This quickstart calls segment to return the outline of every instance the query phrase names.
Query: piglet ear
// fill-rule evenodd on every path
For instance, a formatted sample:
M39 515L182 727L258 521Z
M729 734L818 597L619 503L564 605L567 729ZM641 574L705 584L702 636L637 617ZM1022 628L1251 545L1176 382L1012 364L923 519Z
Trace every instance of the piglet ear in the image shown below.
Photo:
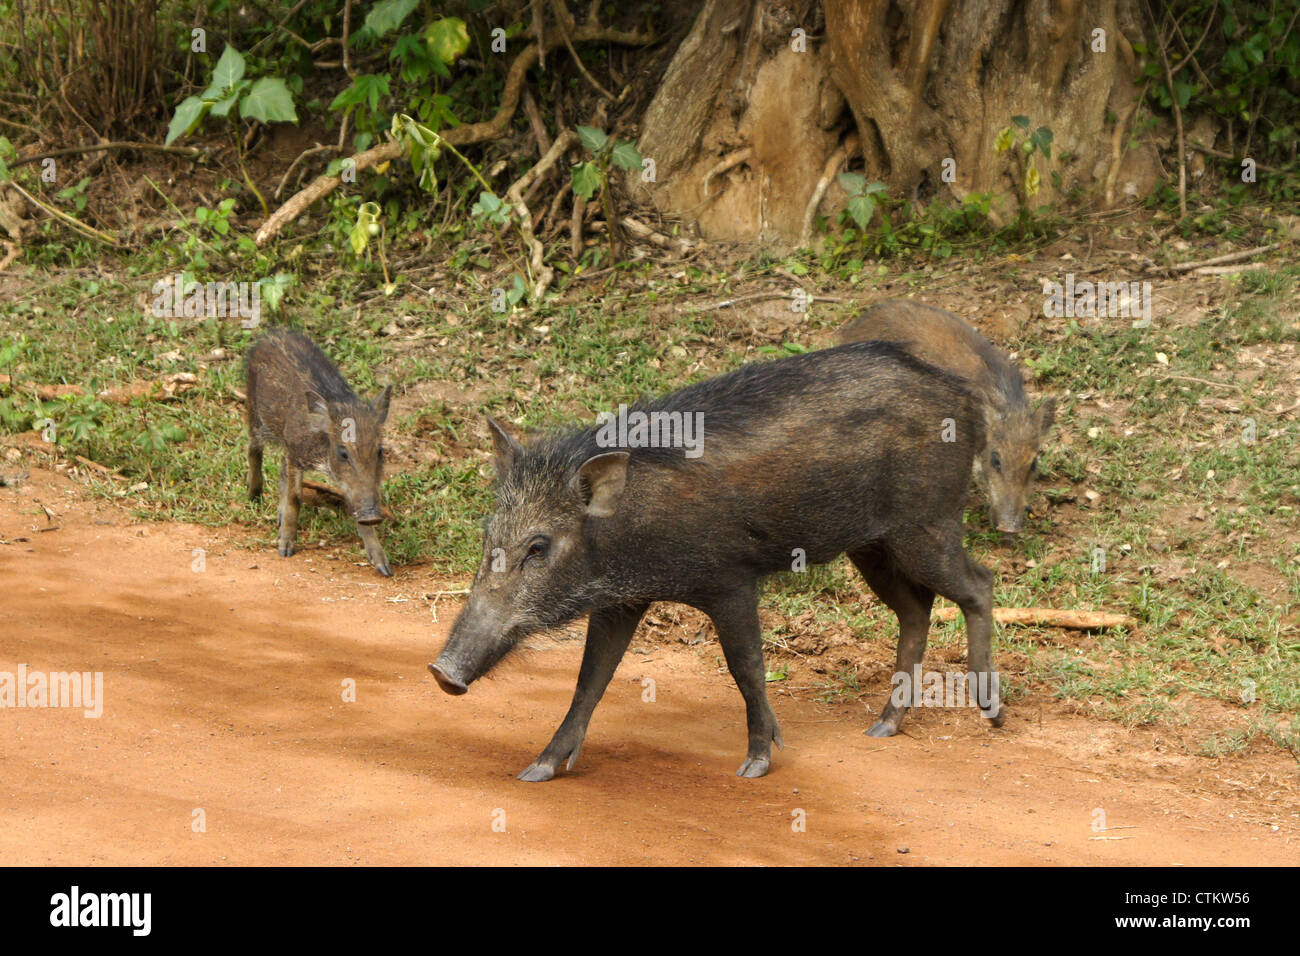
M329 435L330 431L330 417L327 405L320 396L312 392L307 392L305 396L308 416L308 426L310 431Z
M518 441L507 432L492 417L487 417L487 422L492 437L496 459L496 470L498 475L502 475L508 471L518 457L522 455L524 450Z
M1038 406L1036 410L1040 439L1045 438L1054 421L1056 404L1054 397L1046 397Z
M392 385L387 385L372 402L372 407L379 423L382 424L386 421L389 411L389 407L392 391Z
M628 464L630 456L627 452L620 451L602 454L590 458L578 469L577 477L587 514L594 517L608 517L614 514L625 490Z

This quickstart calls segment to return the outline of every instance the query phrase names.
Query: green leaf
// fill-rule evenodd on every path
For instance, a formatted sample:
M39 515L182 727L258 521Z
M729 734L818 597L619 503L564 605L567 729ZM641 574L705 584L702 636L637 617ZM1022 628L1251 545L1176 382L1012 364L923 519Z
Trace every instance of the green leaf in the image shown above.
M241 95L252 83L247 80L241 80L240 82L227 98L212 105L211 110L211 115L219 117L225 117L230 111L239 99Z
M240 110L242 118L259 120L265 123L278 122L297 122L297 117L291 94L283 80L277 77L263 77L256 82L241 103Z
M491 192L483 191L474 205L471 209L471 215L477 218L483 218L494 225L501 226L508 222L508 209L504 201Z
M1012 122L1023 129L1028 129L1030 124L1029 117L1020 115L1012 117Z
M866 183L865 176L861 174L851 173L843 173L838 176L838 180L842 188L851 196L861 195L865 189Z
M876 204L873 197L865 195L858 195L850 198L847 208L855 223L864 231L868 228L874 213Z
M363 26L364 30L378 37L397 29L418 4L418 0L380 0L366 16Z
M211 84L201 97L206 100L223 99L230 92L243 76L246 68L244 57L232 46L227 44L223 53L215 67Z
M178 105L175 113L170 123L164 145L170 145L179 137L187 134L196 126L210 106L198 97L191 96Z
M1048 127L1042 126L1037 129L1032 136L1033 143L1043 152L1046 157L1050 159L1050 148L1053 141L1053 133Z
M525 296L527 289L526 283L520 275L516 273L513 278L512 288L506 294L507 301L512 307L518 304Z
M465 21L454 17L446 17L431 23L424 33L425 39L431 53L438 63L450 66L467 50L470 41Z
M260 279L256 284L259 289L260 300L268 312L274 314L278 312L285 293L296 282L296 276L290 273L281 272L272 277Z
M595 164L591 162L584 162L572 167L573 192L587 200L592 198L600 187L600 177L599 172Z
M614 147L611 154L611 158L615 165L627 170L639 171L642 167L643 160L641 155L634 145L628 142L620 141Z
M581 142L590 152L596 153L603 149L608 141L608 137L602 130L591 127L578 126L577 131Z

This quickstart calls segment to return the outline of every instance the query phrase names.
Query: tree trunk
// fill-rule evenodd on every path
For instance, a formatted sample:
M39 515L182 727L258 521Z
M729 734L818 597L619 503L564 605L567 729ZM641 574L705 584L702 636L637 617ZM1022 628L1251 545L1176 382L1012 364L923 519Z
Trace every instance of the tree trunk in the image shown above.
M693 223L707 238L753 241L787 247L798 241L811 200L818 197L822 215L833 214L847 199L834 176L859 149L868 179L885 181L892 199L959 201L971 192L994 192L994 216L1014 216L1021 198L1021 167L1010 152L997 153L994 141L1014 116L1028 116L1031 130L1046 125L1053 133L1051 157L1033 156L1043 186L1031 202L1039 205L1076 186L1101 186L1113 161L1113 123L1138 96L1132 41L1141 35L1134 0L913 0L706 0L643 119L639 147L656 165L655 183L631 175L627 185L666 214ZM1127 193L1144 193L1154 182L1150 156L1128 154L1120 171L1140 180Z

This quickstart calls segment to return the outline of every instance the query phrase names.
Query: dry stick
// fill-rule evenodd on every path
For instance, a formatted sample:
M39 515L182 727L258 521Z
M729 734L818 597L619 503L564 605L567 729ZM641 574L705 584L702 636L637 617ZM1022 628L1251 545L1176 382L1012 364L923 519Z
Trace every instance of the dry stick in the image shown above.
M1266 263L1251 263L1232 266L1203 267L1194 270L1193 275L1224 275L1235 274L1248 271L1256 271L1266 268Z
M810 242L814 219L825 193L841 166L859 150L858 134L852 132L829 158L813 193L805 210L800 236L800 245L806 246Z
M53 207L47 205L30 193L15 181L9 180L8 185L17 191L32 204L49 215L63 222L82 234L113 246L118 246L118 240L114 237L100 231L72 217Z
M522 105L537 143L539 159L550 149L552 142L535 100L529 90L525 88L522 94Z
M509 69L500 107L492 119L449 129L440 135L444 141L455 147L497 138L504 134L518 106L526 73L538 60L540 46L535 41L521 52ZM336 189L341 183L340 176L320 176L277 209L258 230L254 242L261 247L316 202ZM602 42L643 47L656 41L655 35L584 26L575 31L574 39L579 42ZM404 154L401 142L391 141L376 146L354 157L356 171L399 158ZM549 50L561 45L560 39L549 39L543 45Z
M1027 608L994 608L993 617L996 622L1004 624L1020 624L1057 627L1078 630L1102 629L1122 626L1131 628L1138 622L1131 616L1116 613L1061 610L1050 608L1031 607ZM943 622L956 620L961 610L955 607L943 607L934 610L934 619Z
M557 192L550 205L547 212L539 222L536 231L541 232L547 225L553 221L557 213L562 202L568 195L572 185L570 180L565 180Z
M1228 153L1208 147L1202 145L1188 140L1187 144L1188 148L1198 151L1211 156L1233 161L1238 161L1238 157ZM1255 162L1255 169L1271 174L1281 172L1276 168Z
M1179 106L1173 80L1173 74L1164 47L1163 35L1157 43L1164 70L1170 98L1175 117L1178 145L1179 181L1179 197L1180 219L1184 219L1187 215L1186 202L1186 149L1181 110Z
M728 307L747 302L774 299L788 299L792 294L788 291L769 291L753 293L721 301L708 306L708 310L713 310ZM815 301L829 302L840 304L849 301L840 297L814 293L809 293L806 301L810 305Z
M585 198L575 192L574 197L574 203L570 221L570 241L571 253L575 259L580 258L583 247L583 225L587 203Z
M609 101L614 102L615 98L612 94L599 84L586 68L571 42L570 35L573 28L573 21L565 9L561 0L552 0L563 41L579 71L592 87Z
M318 145L304 151L293 161L283 177L272 197L278 199L294 170L302 160L311 155L325 151L338 151L340 147L332 145Z
M619 219L619 224L636 238L643 239L661 247L682 255L688 254L694 248L694 244L682 237L673 237L656 231L647 225L628 215ZM608 228L608 224L602 221L593 223L590 228L594 232L605 232Z
M746 147L725 156L722 160L709 170L705 177L702 189L703 196L706 202L710 198L708 190L712 178L729 170L751 158L752 154L752 147Z
M530 292L530 302L538 303L554 278L554 270L545 264L545 247L534 235L531 213L523 199L523 192L543 174L553 167L566 151L579 142L578 136L571 130L565 130L558 137L544 156L506 191L506 199L514 208L519 218L521 230L525 244L531 252L531 263L534 280L533 288Z
M1280 246L1280 241L1270 244L1203 260L1182 263L1168 267L1169 271L1175 273L1184 272L1203 267L1220 265L1237 262L1272 251Z
M137 150L172 154L186 156L192 158L201 158L206 154L200 148L165 146L147 143L125 142L108 142L97 144L62 148L18 159L9 164L11 168L26 164L66 155L71 155L106 150Z

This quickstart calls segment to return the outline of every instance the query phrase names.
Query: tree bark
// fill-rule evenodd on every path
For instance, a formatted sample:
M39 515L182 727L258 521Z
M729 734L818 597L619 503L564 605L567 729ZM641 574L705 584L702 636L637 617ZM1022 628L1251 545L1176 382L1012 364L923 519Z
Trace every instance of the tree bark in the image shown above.
M867 179L884 181L892 199L960 201L971 192L993 192L995 215L1013 216L1021 199L1020 168L1009 153L995 152L995 137L1018 115L1053 131L1052 157L1034 155L1043 186L1031 203L1038 206L1077 186L1101 185L1112 165L1111 128L1138 95L1132 43L1141 33L1134 0L722 0L707 0L670 65L641 125L640 152L656 161L657 182L647 184L630 175L627 186L667 214L694 223L705 237L790 245L800 237L807 208L835 152L856 132ZM1140 184L1125 193L1143 192L1154 184L1150 156L1123 155ZM848 198L834 181L820 201L822 214L833 214ZM710 179L710 173L744 149L745 161Z

